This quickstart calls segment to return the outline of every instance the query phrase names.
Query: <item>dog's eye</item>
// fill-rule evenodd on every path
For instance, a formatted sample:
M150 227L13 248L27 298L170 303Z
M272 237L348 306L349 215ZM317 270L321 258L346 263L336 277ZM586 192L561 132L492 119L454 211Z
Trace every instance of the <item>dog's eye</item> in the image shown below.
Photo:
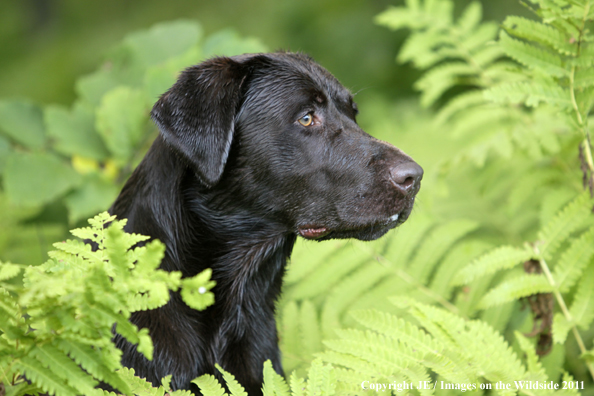
M307 127L313 124L313 116L310 112L299 119L298 122L302 125Z

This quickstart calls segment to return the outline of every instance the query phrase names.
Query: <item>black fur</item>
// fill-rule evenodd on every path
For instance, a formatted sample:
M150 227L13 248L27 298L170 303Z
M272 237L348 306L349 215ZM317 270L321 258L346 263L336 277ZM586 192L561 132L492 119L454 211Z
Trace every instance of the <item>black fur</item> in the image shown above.
M175 292L166 306L156 310L134 313L131 319L137 326L148 328L154 343L154 359L148 362L134 347L116 334L117 345L123 350L123 365L135 368L137 374L157 384L163 376L173 374L173 389L190 389L190 380L204 373L216 374L215 363L234 374L251 396L261 394L263 361L270 359L276 371L282 373L274 315L286 262L298 234L308 239L353 238L372 241L408 218L420 183L422 169L397 148L373 138L360 129L355 120L357 109L351 94L327 71L304 55L291 53L274 53L212 59L184 71L175 84L153 107L152 117L162 131L110 210L120 218L128 218L127 231L149 235L164 242L168 248L161 268L181 271L184 276L192 276L207 268L213 269L215 304L202 312L191 310ZM298 121L309 113L313 118L313 125L305 126Z

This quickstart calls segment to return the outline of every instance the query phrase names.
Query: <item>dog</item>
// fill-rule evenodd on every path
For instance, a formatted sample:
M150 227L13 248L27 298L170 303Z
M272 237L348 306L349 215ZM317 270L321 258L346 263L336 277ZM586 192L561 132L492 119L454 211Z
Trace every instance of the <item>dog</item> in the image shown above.
M165 242L166 252L160 268L192 276L211 267L216 303L202 312L190 309L175 292L166 305L155 310L135 312L130 320L140 328L148 328L154 344L154 359L149 361L121 336L115 335L116 344L123 352L122 365L134 368L138 375L158 386L163 376L172 375L172 388L199 391L190 381L205 373L217 375L215 363L232 373L250 395L261 395L263 362L269 359L277 372L283 375L275 319L275 303L280 293L285 266L297 237L320 241L336 238L376 239L405 221L411 212L423 173L422 168L400 150L365 133L356 122L358 110L351 94L327 71L303 53L278 52L213 58L183 71L174 85L158 99L150 114L161 132L110 208L111 213L128 220L126 231L147 235Z

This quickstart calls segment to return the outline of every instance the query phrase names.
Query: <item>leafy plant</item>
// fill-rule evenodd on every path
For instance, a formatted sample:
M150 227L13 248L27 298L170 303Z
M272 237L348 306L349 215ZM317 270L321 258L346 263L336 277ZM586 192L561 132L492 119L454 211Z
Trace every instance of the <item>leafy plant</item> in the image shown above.
M0 263L0 354L1 380L8 388L9 394L20 395L44 392L61 395L96 394L94 388L101 380L126 394L132 394L133 390L120 363L121 353L112 342L112 328L135 345L148 359L152 359L152 342L146 329L139 329L128 321L131 312L156 308L167 303L170 292L182 288L182 299L194 309L204 309L215 301L210 289L214 286L209 270L190 278L181 279L181 272L168 272L157 269L165 251L164 245L156 240L148 242L149 237L123 232L126 220L117 220L105 212L89 220L91 227L76 229L71 234L97 245L96 249L82 240L69 240L53 244L58 250L50 252L50 260L36 268L8 263ZM23 287L6 282L24 272ZM196 292L183 293L188 287Z
M69 224L73 224L109 207L117 195L123 183L143 156L157 133L155 126L149 121L150 108L157 98L175 82L178 73L184 68L216 55L233 55L245 52L263 52L267 49L257 40L252 38L241 38L232 30L224 30L203 39L201 25L192 21L178 21L157 25L147 30L134 33L125 38L122 43L113 49L102 66L95 72L78 80L76 86L78 98L70 108L56 105L39 106L25 100L0 100L0 170L5 198L10 204L37 210L57 203L66 207Z

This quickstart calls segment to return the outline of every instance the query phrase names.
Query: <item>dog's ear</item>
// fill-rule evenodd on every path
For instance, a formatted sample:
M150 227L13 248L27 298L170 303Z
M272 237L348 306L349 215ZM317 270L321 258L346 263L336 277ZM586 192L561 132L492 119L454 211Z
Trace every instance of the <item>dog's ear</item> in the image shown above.
M234 120L243 99L242 90L253 67L243 59L214 58L196 66L191 67L182 72L178 80L155 104L151 113L152 118L158 126L166 143L185 158L194 169L197 176L206 186L210 187L217 183L222 175L229 153L234 132Z

